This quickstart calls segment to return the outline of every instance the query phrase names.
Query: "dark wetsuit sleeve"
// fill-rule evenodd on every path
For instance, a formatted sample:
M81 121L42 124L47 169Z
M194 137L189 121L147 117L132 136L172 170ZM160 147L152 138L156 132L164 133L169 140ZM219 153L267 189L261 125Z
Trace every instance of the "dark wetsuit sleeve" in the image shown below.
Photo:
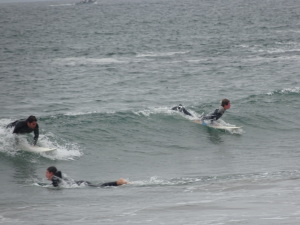
M87 181L79 180L81 181L75 181L77 185L82 185L82 184L86 185L90 187L101 187L114 186L118 186L118 185L116 181L114 182L109 182L101 184L92 184L91 182Z
M38 140L39 134L39 127L37 123L35 130L34 128L34 143L33 143L35 146Z
M217 109L212 113L208 115L203 117L204 120L217 120L223 115L225 111L224 108L220 107L221 108Z
M114 182L109 182L101 184L101 187L112 186L118 186L118 185L116 181Z
M60 178L54 176L52 179L52 184L54 187L58 187L60 182Z
M224 114L222 113L221 113L219 109L216 109L213 114L212 117L213 120L217 120Z
M8 128L15 127L15 126L19 120L17 120L7 125L6 128Z
M52 178L52 184L54 187L58 187L62 180L62 175L61 171L57 171Z

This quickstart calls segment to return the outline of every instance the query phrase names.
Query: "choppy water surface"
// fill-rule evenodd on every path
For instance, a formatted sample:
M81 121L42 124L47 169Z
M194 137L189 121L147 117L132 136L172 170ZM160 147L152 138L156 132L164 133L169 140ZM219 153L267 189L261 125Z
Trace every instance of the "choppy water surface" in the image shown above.
M32 3L0 3L0 95L0 169L1 185L0 223L11 224L178 224L297 224L300 218L299 158L300 61L300 4L297 0L247 1L202 1L186 0L182 1L128 0L99 1L93 4L77 4L71 1L38 2ZM57 152L38 154L21 151L15 142L15 136L4 126L17 119L25 118L32 114L38 117L40 128L39 145L58 148ZM53 165L59 168L69 179L90 181L96 183L112 181L124 176L131 184L115 188L96 188L74 185L65 185L59 189L53 188L44 176L46 168ZM192 120L217 108L224 97L231 99L232 108L222 116L221 123L242 126L237 132L221 131L198 125ZM189 118L169 109L179 103L183 104L195 117ZM32 138L26 135L21 138L26 142Z

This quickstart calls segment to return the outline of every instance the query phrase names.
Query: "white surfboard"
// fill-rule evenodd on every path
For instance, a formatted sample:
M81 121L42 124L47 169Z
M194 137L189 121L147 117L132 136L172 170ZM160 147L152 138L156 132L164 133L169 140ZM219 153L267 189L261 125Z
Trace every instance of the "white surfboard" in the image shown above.
M22 150L30 152L38 153L47 152L55 151L57 149L55 148L50 148L37 146L27 145L29 146L24 146L22 149Z
M231 126L227 126L216 123L210 124L203 123L203 121L199 120L193 120L193 122L200 124L204 126L206 126L217 129L226 130L227 130L231 131L240 129L243 127Z
M231 131L235 131L240 129L243 127L231 126L224 126L221 125L217 126L208 126L216 129L226 130Z

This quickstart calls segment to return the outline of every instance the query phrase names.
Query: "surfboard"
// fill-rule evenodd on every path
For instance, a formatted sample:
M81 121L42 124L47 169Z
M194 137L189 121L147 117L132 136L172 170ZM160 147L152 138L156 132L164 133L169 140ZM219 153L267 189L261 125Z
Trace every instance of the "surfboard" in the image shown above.
M200 124L204 126L205 126L217 129L226 130L231 130L229 131L241 129L243 127L233 126L227 126L216 123L210 124L204 123L203 121L199 120L193 120L193 122Z
M55 151L57 149L55 148L50 148L37 146L27 145L29 146L24 146L22 149L22 150L30 152L38 153L47 152Z

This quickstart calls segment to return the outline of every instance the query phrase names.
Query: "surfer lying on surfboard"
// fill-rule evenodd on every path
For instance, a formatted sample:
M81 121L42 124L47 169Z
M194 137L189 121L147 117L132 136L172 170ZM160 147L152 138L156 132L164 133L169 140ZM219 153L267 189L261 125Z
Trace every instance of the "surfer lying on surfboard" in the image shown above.
M211 123L213 123L213 121L217 121L218 119L222 117L222 116L228 108L229 110L230 108L230 101L227 99L223 99L221 102L221 106L217 109L212 112L213 113L207 114L207 115L200 118L201 121L204 122L204 120L210 120ZM172 110L176 110L177 111L182 112L186 115L191 116L193 115L189 112L180 104L180 105L173 107Z
M36 145L39 135L39 128L36 117L31 115L26 120L22 119L21 120L17 120L7 125L6 128L9 128L14 127L13 133L20 134L22 134L34 132L33 145Z
M56 167L52 166L50 167L48 167L46 171L46 178L51 181L52 181L52 185L55 187L59 187L60 185L63 181L68 182L67 178L63 178L62 175L61 171L58 171ZM126 179L121 178L117 180L118 181L104 183L102 184L91 184L90 182L86 181L75 181L76 184L79 185L83 184L92 187L98 187L117 186L129 183L125 180Z

